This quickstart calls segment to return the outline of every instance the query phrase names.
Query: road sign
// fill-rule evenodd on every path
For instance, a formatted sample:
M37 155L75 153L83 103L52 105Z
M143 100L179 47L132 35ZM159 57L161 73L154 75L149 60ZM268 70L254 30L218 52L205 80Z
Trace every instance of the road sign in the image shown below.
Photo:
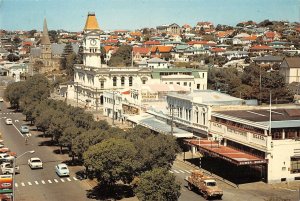
M13 189L12 191L13 185L13 180L12 175L0 175L0 194L12 193Z

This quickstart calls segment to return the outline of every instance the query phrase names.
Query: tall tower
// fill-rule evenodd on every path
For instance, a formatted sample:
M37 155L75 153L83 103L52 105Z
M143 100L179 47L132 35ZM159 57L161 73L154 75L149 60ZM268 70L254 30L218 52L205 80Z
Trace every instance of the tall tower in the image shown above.
M51 58L52 51L51 50L51 45L49 37L47 25L46 18L44 19L43 32L41 40L41 59L50 60ZM45 62L43 63L47 66L50 65L50 62Z
M101 68L101 59L100 38L100 31L98 23L96 18L95 13L90 13L89 11L84 29L83 50L83 62L85 66L95 67L97 68Z

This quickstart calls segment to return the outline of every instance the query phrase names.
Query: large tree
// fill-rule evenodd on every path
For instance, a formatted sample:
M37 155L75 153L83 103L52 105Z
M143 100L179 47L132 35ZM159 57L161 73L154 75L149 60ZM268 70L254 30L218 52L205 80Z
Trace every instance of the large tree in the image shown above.
M118 50L117 50L115 54L113 54L108 64L110 65L108 66L114 66L118 67L129 66L131 65L132 55L132 47L128 45L122 45L124 46L120 46Z
M175 176L172 174L166 169L160 168L156 168L158 169L153 169L152 171L148 171L142 174L138 180L136 185L138 186L134 189L134 190L139 200L144 201L154 200L165 201L177 201L180 195L180 185L176 180Z
M84 165L93 169L95 176L101 184L108 185L114 185L118 181L122 181L125 183L131 182L133 178L136 166L135 162L136 150L133 143L125 139L111 138L100 143L90 147L87 152L84 153Z

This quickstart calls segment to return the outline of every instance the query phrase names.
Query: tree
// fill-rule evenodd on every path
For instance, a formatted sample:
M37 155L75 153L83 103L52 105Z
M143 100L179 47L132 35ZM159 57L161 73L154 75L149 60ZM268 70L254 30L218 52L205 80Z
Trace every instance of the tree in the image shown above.
M21 58L15 54L11 53L7 56L7 58L10 62L14 62L19 60Z
M112 55L111 59L109 61L109 66L117 66L115 67L129 66L131 65L132 53L132 47L128 45L122 45L124 46L120 46L116 53Z
M140 172L139 173L150 170L157 167L161 167L170 168L172 164L176 157L176 155L180 149L174 137L166 135L160 134L153 134L149 129L139 126L135 127L135 128L128 130L126 138L127 139L134 143L137 151L138 166L136 172Z
M33 38L35 33L38 31L36 30L30 30L28 33L28 37L31 38Z
M137 185L137 186L134 190L135 193L139 200L144 201L152 200L167 201L177 201L181 193L180 192L181 187L179 183L176 181L176 177L170 173L167 169L159 168L156 169L151 170L153 171L148 171L142 174L138 180Z
M58 43L58 35L56 30L50 30L48 33L51 41L54 43Z
M12 107L18 110L20 105L20 101L21 97L25 94L27 90L23 82L16 82L7 86L7 87L4 93L5 98L10 102L11 107Z
M100 143L90 147L87 152L85 152L83 156L84 160L84 166L92 168L95 176L101 184L111 186L109 185L114 185L116 181L123 181L124 183L128 183L132 181L134 174L135 166L134 159L136 155L136 150L133 143L125 139L110 138Z
M109 137L108 132L102 131L98 129L93 129L95 130L88 130L84 132L83 132L74 139L72 145L72 149L77 157L80 159L82 158L83 153L87 151L89 147L99 143L103 141L104 139L108 139Z

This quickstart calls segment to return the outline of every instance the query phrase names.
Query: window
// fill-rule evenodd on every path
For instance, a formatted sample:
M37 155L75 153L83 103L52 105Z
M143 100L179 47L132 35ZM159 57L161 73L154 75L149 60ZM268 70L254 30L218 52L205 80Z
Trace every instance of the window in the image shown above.
M125 84L125 77L122 76L121 79L121 86L124 86Z
M117 77L113 77L113 86L117 86Z
M197 84L197 89L200 89L200 84Z
M142 84L146 84L146 80L142 80Z
M184 86L187 86L187 82L184 82Z
M130 76L129 79L129 86L132 86L132 76Z
M103 89L104 87L104 81L101 81L100 84L100 88Z
M178 85L180 85L180 82L177 82Z
M173 82L169 82L169 84L173 84Z
M291 157L291 173L300 173L300 157Z

